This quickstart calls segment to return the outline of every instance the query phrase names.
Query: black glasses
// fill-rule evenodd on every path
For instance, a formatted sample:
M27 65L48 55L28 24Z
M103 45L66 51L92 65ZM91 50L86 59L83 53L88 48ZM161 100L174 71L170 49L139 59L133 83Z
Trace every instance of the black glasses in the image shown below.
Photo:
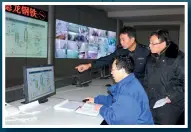
M157 45L163 43L165 41L157 43L151 43L151 42L148 44L153 45Z

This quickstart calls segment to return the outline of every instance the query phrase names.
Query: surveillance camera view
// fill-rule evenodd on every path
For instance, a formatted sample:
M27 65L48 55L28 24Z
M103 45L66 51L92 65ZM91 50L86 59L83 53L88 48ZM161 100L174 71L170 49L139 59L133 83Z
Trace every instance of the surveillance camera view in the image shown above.
M60 20L56 20L56 34L55 53L55 57L58 58L65 58L84 59L98 59L98 58L106 56L114 52L116 48L116 33L112 31L110 31L94 28L76 24Z

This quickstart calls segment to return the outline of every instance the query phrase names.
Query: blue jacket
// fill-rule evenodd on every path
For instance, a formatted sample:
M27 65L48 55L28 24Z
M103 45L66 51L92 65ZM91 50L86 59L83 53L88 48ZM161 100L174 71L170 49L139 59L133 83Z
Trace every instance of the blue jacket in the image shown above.
M100 110L100 114L105 120L109 125L143 125L141 124L148 125L154 125L152 115L150 111L148 98L144 89L133 73L130 74L118 83L108 88L112 95L104 96L105 95L100 95L94 98L94 102L98 104L102 104L103 105Z

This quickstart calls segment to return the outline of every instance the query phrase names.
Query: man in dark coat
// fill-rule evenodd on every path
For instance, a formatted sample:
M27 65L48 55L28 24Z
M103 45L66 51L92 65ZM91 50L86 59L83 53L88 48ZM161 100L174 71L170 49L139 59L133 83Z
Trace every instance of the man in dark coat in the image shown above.
M147 47L141 44L137 43L136 38L136 31L133 27L125 26L120 31L120 47L116 49L116 51L108 56L102 57L96 60L91 63L87 64L83 64L76 67L76 69L80 72L82 72L91 68L101 68L106 65L111 65L114 60L115 57L121 55L130 55L133 59L135 64L135 68L134 73L135 75L142 84L143 84L144 77L145 71L145 67L148 55L150 54L150 52Z
M147 92L149 99L150 106L155 124L167 125L171 125L176 124L181 114L184 110L184 53L179 50L178 45L177 45L170 40L168 31L164 30L159 30L157 31L152 33L150 37L150 45L151 54L148 59L146 66L145 82L144 86ZM165 99L163 100L167 103L166 104L162 106L157 108L153 108L156 102L161 99Z

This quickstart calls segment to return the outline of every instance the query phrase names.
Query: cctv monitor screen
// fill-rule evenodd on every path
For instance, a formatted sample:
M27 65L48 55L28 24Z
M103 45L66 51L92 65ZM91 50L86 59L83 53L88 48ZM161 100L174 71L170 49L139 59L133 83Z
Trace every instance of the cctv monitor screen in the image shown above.
M56 19L56 34L55 57L58 58L67 58L86 59L98 59L98 58L106 56L114 52L116 48L116 32L99 29L85 26L72 23Z

